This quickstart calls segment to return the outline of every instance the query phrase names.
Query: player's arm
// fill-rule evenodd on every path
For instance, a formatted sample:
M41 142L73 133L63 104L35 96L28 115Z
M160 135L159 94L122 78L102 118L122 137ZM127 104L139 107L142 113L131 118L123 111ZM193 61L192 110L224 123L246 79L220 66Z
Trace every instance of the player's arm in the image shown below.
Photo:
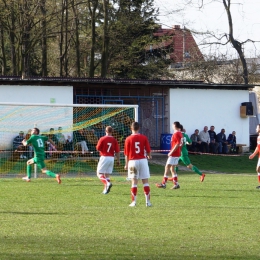
M145 148L147 155L146 154L147 158L148 159L152 159L151 152L151 150L149 142L147 138L146 139Z
M96 144L96 149L97 151L101 151L101 139L99 139L97 145Z
M128 139L125 140L124 150L125 160L125 164L124 169L127 170L128 169L128 165L129 157L128 159L129 151L128 153L129 149L128 144Z
M249 158L249 159L253 159L259 152L258 147L256 147L254 152L252 152L254 153L250 155Z
M129 156L125 155L125 164L124 169L127 170L128 168L128 163L129 159L128 161L128 157Z
M25 146L27 146L27 142L24 138L24 140L22 140L22 144Z
M115 152L115 156L117 160L117 164L120 165L120 152L116 153Z

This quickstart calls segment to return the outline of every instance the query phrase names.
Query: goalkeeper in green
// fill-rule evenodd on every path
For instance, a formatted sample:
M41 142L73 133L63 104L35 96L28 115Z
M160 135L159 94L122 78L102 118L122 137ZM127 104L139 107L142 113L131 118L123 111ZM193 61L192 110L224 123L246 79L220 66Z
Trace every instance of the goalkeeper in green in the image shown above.
M200 170L195 166L191 164L188 154L188 152L186 144L191 144L192 142L192 141L184 131L183 127L181 124L180 131L182 132L183 138L183 143L182 147L180 160L190 169L201 176L200 177L201 182L203 182L205 177L205 174L200 172ZM176 172L178 172L178 166L176 166L175 169Z
M27 176L22 179L30 183L31 177L31 172L32 170L31 165L35 163L40 167L41 171L51 177L56 178L56 179L59 185L61 182L60 175L56 174L51 171L46 169L46 166L44 161L45 157L45 143L46 141L50 142L53 146L55 146L54 142L46 136L39 135L41 131L37 128L33 128L31 131L31 137L27 140L24 139L22 142L24 146L26 146L30 144L33 146L35 154L34 158L28 160L27 163Z

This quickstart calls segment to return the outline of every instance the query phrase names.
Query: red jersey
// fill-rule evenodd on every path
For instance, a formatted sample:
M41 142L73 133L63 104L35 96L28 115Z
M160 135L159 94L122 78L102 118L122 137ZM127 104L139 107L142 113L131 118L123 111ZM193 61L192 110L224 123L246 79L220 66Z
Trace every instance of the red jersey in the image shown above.
M257 143L258 153L259 159L260 157L260 134L257 138Z
M101 137L98 142L96 146L96 149L100 152L100 156L113 156L114 158L115 153L116 153L120 152L119 145L116 139L112 136L106 136L108 135Z
M127 137L125 141L124 152L125 156L129 157L128 158L128 160L137 160L146 158L146 153L150 153L151 151L150 145L146 136L143 135L138 133L139 134L133 134Z
M171 140L171 151L177 143L178 145L179 143L179 147L169 156L174 157L180 157L181 155L181 151L183 140L183 136L181 132L182 131L177 131L172 135Z

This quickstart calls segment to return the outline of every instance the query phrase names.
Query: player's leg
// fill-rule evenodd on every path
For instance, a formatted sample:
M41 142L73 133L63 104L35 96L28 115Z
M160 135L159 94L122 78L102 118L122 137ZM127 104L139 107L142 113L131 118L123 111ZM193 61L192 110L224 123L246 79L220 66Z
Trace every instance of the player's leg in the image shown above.
M166 184L168 180L168 175L170 171L172 161L171 163L171 158L173 157L168 157L165 167L164 174L163 178L161 183L157 183L156 186L159 188L166 188Z
M105 194L107 182L105 174L106 168L106 161L104 156L101 156L98 163L97 168L97 176L104 185L103 195L104 194Z
M205 178L206 175L200 171L197 167L191 164L190 163L187 167L196 173L200 175L200 181L203 182Z
M104 185L104 189L102 193L104 194L108 194L110 191L112 187L112 183L110 181L110 174L112 174L113 167L114 163L114 158L112 157L105 156L101 156L97 167L97 175L100 180Z
M175 166L176 168L177 164L173 165L171 167L172 178L173 186L171 189L176 189L180 188L180 186L178 182L178 175L176 171L175 170Z
M102 193L104 194L108 194L110 191L113 185L112 184L110 181L110 174L106 173L98 173L97 175L100 180L104 185L104 188Z
M129 206L132 207L136 206L137 192L137 187L139 175L138 169L139 170L138 164L138 160L130 160L128 163L128 178L132 179L131 180L131 202Z
M143 160L139 160L139 178L142 179L144 195L145 195L145 199L146 207L151 207L152 205L150 201L150 188L148 180L150 177L150 175L148 163L147 159L141 159Z
M191 169L192 171L200 175L201 176L200 178L201 182L203 182L205 177L205 174L200 171L196 166L192 165L188 156L183 156L182 159L183 163L187 166L187 168Z
M260 159L259 157L256 169L258 176L258 183L260 184ZM258 189L260 189L260 185L256 187Z
M170 169L171 171L172 177L172 181L174 186L170 189L176 189L180 188L180 186L178 182L178 175L176 171L175 170L178 164L179 158L181 157L172 157L172 161L171 159L172 164Z
M106 190L106 194L109 193L113 185L111 182L110 178L110 174L113 172L111 170L111 173L107 173L106 172L105 176L107 183Z
M44 160L41 160L37 159L36 162L37 164L40 168L42 172L43 173L44 173L49 176L53 178L57 178L56 179L58 183L58 184L62 184L61 183L60 175L59 174L55 174L55 173L47 169L45 164Z
M148 181L148 179L142 179L143 184L143 188L145 197L146 205L148 207L152 206L151 202L150 201L150 187Z
M31 165L34 164L34 158L30 159L27 161L27 169L26 167L27 172L27 176L22 178L24 180L28 182L30 182L31 177L32 167Z

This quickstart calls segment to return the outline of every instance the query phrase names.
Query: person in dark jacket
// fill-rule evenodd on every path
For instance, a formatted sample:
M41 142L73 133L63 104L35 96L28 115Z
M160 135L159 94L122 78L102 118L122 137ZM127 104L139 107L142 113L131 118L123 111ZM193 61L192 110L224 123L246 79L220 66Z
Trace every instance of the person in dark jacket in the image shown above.
M231 145L230 150L231 153L237 153L236 140L236 132L234 131L232 131L231 135L230 133L227 139L228 143L229 144Z
M208 132L210 136L210 138L209 149L210 153L216 154L217 153L219 144L217 142L217 135L215 131L214 132L215 127L213 126L211 126L209 131Z
M218 153L221 154L223 153L224 154L228 153L227 152L227 144L228 144L225 133L225 129L221 129L221 132L217 134L217 142L219 146L218 149Z
M27 158L24 152L21 151L25 151L24 147L22 143L22 142L24 138L24 132L22 131L20 131L18 136L15 137L13 141L13 150L16 152L20 151L20 157L21 159L25 159Z

